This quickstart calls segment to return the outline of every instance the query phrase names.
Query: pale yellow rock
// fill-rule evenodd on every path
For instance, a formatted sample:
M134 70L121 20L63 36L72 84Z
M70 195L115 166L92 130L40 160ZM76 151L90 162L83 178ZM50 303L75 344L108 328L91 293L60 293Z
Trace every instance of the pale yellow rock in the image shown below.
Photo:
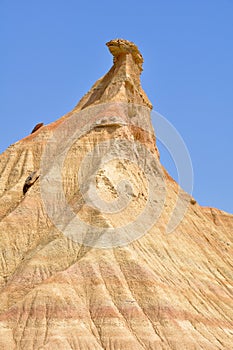
M50 136L59 128L63 129L64 122L80 111L104 103L134 103L148 109L148 114L152 107L140 84L143 59L134 43L120 39L111 41L107 45L114 57L114 65L106 75L95 83L91 89L81 100L74 110L50 125L43 126L31 135L9 147L0 157L0 284L1 288L0 309L0 349L9 350L102 350L208 349L232 349L233 326L232 321L232 248L233 216L216 209L202 207L187 195L189 206L184 218L172 234L166 234L166 227L177 198L178 186L165 170L158 171L158 181L166 181L167 195L161 216L150 230L140 238L125 246L105 249L82 245L68 238L58 230L49 217L42 199L40 178L36 180L24 195L23 188L26 178L36 170L40 174L42 156ZM77 172L84 157L96 147L102 142L112 140L139 141L146 146L159 162L159 157L149 119L142 122L148 123L149 132L145 133L141 127L118 123L95 125L71 146L63 164L62 177L64 190L68 202L83 221L101 227L117 227L135 219L143 209L149 196L147 183L143 173L128 161L114 159L96 172L96 185L99 196L108 203L118 198L117 184L126 177L132 185L129 194L132 200L122 213L103 213L88 206L80 193ZM88 182L91 174L84 168L82 178ZM133 159L135 155L133 148L128 150ZM56 163L58 155L49 162Z

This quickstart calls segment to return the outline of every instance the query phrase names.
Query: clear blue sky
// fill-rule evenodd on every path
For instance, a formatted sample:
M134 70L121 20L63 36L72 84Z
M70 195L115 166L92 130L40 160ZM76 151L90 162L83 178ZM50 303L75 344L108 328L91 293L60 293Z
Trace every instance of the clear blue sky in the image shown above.
M233 164L232 160L233 148L232 138L233 134L233 0L188 0L114 1L42 0L38 1L20 0L1 0L0 22L1 56L1 68L0 113L1 117L0 152L13 143L27 135L38 122L50 123L72 109L78 101L97 79L108 71L112 63L112 57L105 46L105 42L118 37L134 41L139 47L145 59L142 84L156 110L170 120L184 138L192 159L194 170L194 196L200 204L219 208L233 213ZM175 177L174 167L165 151L162 148L162 161Z

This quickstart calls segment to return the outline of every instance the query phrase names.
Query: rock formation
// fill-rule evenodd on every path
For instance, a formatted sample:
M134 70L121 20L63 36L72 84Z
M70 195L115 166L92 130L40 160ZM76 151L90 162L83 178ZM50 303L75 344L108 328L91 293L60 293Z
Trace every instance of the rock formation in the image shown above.
M0 307L0 350L88 350L199 349L212 350L232 348L232 246L233 216L217 209L202 207L190 196L181 190L182 203L188 203L185 215L172 233L166 234L166 227L176 204L179 187L160 164L150 117L152 106L140 84L143 59L136 46L130 42L120 39L110 41L107 45L114 58L114 65L105 76L98 80L72 111L53 123L45 126L9 147L0 157L0 286L1 290ZM145 172L155 179L151 191L145 176ZM112 212L97 209L105 203L112 205ZM24 192L25 180L31 183ZM93 183L98 193L98 201L93 187ZM64 195L57 193L57 189L62 189ZM136 222L132 229L127 224ZM123 153L124 157L118 157L118 151ZM74 225L78 216L80 225ZM73 235L66 234L69 227ZM145 212L148 203L153 205ZM125 198L121 203L119 193ZM122 203L128 204L121 211ZM103 157L109 160L101 164ZM61 206L65 199L66 207Z
M38 123L38 125L37 123L31 132L31 134L35 132L45 124L43 123Z

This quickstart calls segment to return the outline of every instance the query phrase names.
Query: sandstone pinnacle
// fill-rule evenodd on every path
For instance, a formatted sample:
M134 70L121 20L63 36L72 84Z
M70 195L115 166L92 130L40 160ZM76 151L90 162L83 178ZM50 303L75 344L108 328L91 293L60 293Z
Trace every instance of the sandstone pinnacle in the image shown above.
M76 109L86 108L87 107L94 104L109 102L121 102L134 103L140 105L146 106L152 109L152 105L141 86L140 79L140 75L142 70L143 58L136 45L129 41L120 39L110 41L106 44L114 58L113 61L113 66L105 76L96 82L88 93L84 96L76 107Z
M117 39L107 42L106 44L108 47L114 58L114 65L122 57L128 56L130 55L131 56L141 72L142 70L143 58L138 48L134 43L127 40L121 39Z
M10 146L0 157L0 350L174 350L180 349L231 350L232 346L233 325L232 298L232 247L233 215L214 208L202 207L171 178L160 163L150 118L151 105L140 84L143 59L135 44L119 38L106 43L113 56L113 66L106 75L98 80L72 111L49 125L45 125L23 139ZM177 226L171 234L167 234L166 228L177 202L179 193L181 206L176 213L179 217L181 207L185 205L186 209Z

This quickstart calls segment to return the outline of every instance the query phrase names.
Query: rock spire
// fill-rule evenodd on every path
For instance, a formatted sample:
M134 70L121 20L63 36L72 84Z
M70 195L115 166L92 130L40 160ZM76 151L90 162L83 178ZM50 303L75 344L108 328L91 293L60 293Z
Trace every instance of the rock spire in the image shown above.
M113 66L106 75L97 81L86 95L81 100L78 104L75 109L82 109L94 104L109 102L121 102L134 103L139 105L146 106L150 109L152 109L152 105L141 86L140 75L142 71L143 57L135 44L127 40L119 39L115 39L106 43L113 57Z

